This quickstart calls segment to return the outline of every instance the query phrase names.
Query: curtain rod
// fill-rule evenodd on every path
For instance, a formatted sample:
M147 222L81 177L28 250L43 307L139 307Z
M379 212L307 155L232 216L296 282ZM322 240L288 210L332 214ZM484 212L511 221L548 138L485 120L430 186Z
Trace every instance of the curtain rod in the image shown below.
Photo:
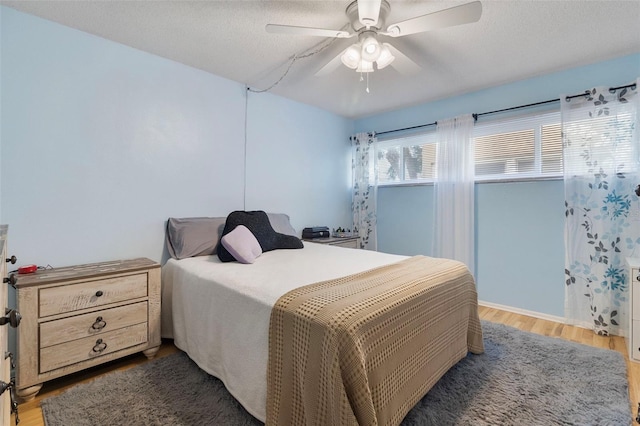
M480 113L475 113L471 115L477 120L481 116L498 113L541 105L560 101L560 98L538 102L497 110ZM375 132L376 135L380 135L410 130L437 125L437 121L434 122L420 125L403 128L379 132ZM635 89L636 85L634 82L630 84L611 88L608 90L613 93L617 90L625 88L631 88ZM566 100L589 95L591 91L585 90L586 92L565 97Z

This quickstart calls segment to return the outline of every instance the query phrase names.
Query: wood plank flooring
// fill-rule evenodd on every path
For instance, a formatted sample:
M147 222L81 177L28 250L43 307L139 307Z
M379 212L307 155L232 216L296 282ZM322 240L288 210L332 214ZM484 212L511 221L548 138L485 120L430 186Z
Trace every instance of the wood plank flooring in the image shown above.
M629 390L631 402L630 415L634 419L637 411L637 405L640 401L640 363L630 362L628 356L624 339L618 336L606 337L595 335L592 331L563 324L481 306L480 311L481 319L504 324L543 335L557 337L572 341L597 347L606 348L618 351L624 355L628 366ZM124 370L148 361L143 354L138 354L59 379L45 383L41 391L34 400L19 405L20 419L20 426L44 426L40 404L41 399L53 396L79 383L88 382L104 374L114 371ZM156 358L168 355L178 351L171 341L163 341L163 344ZM12 417L12 426L15 424Z

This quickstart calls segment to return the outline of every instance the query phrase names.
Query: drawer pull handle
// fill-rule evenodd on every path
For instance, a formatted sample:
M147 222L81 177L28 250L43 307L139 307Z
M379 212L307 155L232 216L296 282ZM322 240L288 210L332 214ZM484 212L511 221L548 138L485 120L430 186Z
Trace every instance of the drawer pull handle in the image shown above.
M18 311L11 309L7 308L5 312L5 316L0 318L0 325L9 324L12 328L16 328L20 325L21 319L21 315Z
M102 339L98 339L96 342L96 343L92 350L96 353L100 353L104 351L107 347L107 345Z
M92 325L91 328L95 330L102 330L107 324L100 315L99 317L97 317L95 321Z
M18 280L14 273L9 275L11 276L3 278L3 283L7 283L14 287L15 289L15 286Z
M640 273L638 276L637 274L636 280L639 281L640 281Z
M95 295L96 297L100 297L104 294L103 291L100 290L96 292Z

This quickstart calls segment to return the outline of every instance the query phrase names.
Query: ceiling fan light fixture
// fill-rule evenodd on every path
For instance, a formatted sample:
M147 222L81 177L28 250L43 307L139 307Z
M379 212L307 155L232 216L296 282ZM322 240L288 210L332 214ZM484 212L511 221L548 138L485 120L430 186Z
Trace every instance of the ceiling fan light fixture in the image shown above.
M352 69L356 69L360 62L361 58L359 44L353 44L347 48L341 57L341 60L344 65Z
M376 62L378 70L380 70L392 63L395 59L389 48L389 43L383 43L381 49L380 55Z
M381 47L379 43L375 37L373 35L365 37L362 43L362 50L361 55L363 60L370 62L375 62L379 57L381 53Z
M374 72L373 63L374 62L370 62L363 59L363 60L360 61L356 70L357 72L364 73Z
M369 73L374 71L374 62L376 69L381 70L395 61L394 68L404 74L414 74L420 67L400 51L387 43L381 43L377 40L378 36L398 37L476 22L482 17L482 4L480 0L473 0L469 3L463 4L401 21L388 26L384 31L390 11L389 0L352 0L344 10L352 30L348 31L277 24L266 24L266 32L337 38L346 38L357 37L358 41L334 57L318 71L316 75L326 74L337 68L341 62L347 67L361 73ZM322 51L324 47L310 53L294 57L290 65L276 84L283 78L297 59L311 56ZM365 78L361 75L361 81Z

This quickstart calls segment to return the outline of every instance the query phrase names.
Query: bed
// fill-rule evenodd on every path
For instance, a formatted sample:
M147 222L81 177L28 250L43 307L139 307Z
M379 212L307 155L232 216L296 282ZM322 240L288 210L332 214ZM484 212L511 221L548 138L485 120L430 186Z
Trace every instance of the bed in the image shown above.
M454 261L421 257L417 258L305 242L302 250L274 250L263 254L251 265L221 262L215 254L168 260L162 269L162 336L173 339L176 346L185 352L204 371L221 379L231 394L255 417L262 421L272 424L291 424L303 421L308 424L398 424L410 409L447 370L470 352L482 353L482 336L477 311L477 296L473 279L464 265ZM400 401L394 400L395 390L382 395L390 405L385 413L376 413L376 380L385 386L386 376L379 371L364 378L368 394L360 412L354 395L342 389L362 381L363 377L345 378L344 372L336 374L341 395L318 399L317 388L310 401L300 397L301 389L294 389L292 394L274 392L274 363L276 359L282 364L276 382L283 378L297 382L301 375L310 374L308 364L316 365L317 343L306 341L307 348L300 355L311 362L289 364L292 349L301 343L281 339L279 346L275 348L274 325L269 323L275 306L281 309L284 295L307 292L313 286L341 285L346 276L350 280L362 277L372 271L405 271L397 266L419 261L418 268L436 271L424 275L428 287L439 287L435 293L426 294L420 303L430 300L434 308L423 309L416 303L412 309L425 325L421 335L413 336L428 341L424 354L418 353L412 358L428 358L428 362L420 362L424 380ZM378 362L374 355L376 351L388 352L377 339L368 346L360 346L359 338L353 351L361 364ZM400 303L408 298L404 296L394 299L395 312L410 311ZM380 331L384 327L402 328L389 322L388 318L372 328ZM398 324L415 324L408 318L397 318ZM279 406L287 406L284 415L277 413ZM352 287L360 289L363 285L357 281ZM338 417L328 420L326 416L337 413ZM378 311L393 312L385 307ZM378 370L388 368L380 363ZM311 318L312 328L317 323ZM323 407L309 407L315 404Z

